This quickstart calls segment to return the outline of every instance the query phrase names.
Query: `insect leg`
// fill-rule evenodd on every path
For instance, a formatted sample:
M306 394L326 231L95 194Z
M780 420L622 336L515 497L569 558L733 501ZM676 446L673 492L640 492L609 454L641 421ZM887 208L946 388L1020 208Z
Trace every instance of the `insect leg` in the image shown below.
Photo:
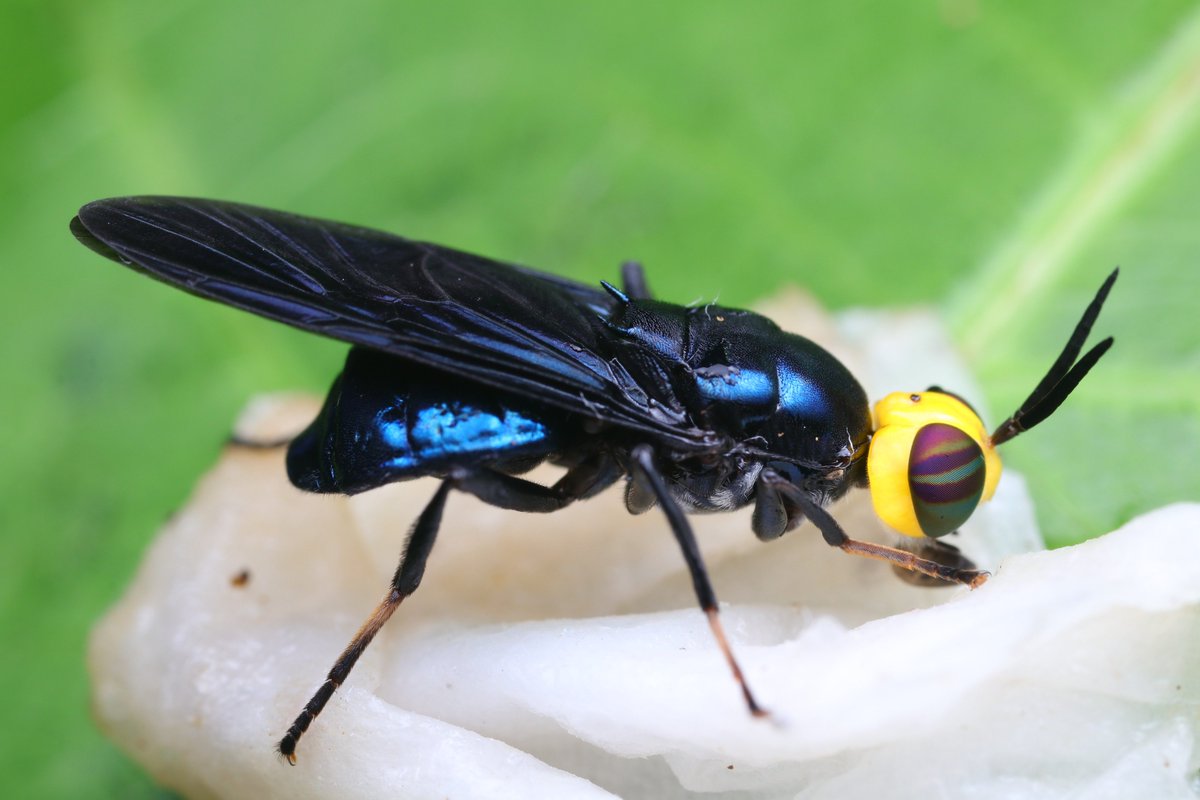
M569 472L552 488L489 470L475 471L455 470L443 482L412 528L388 594L358 631L330 670L326 680L309 701L278 744L278 750L290 763L295 764L295 751L298 741L346 678L365 649L403 600L414 592L420 583L439 528L447 495L451 488L467 492L492 505L503 508L529 512L550 512L561 508L596 488L597 483L617 479L611 470L612 458L605 455L583 461Z
M553 489L562 495L576 499L588 499L614 484L624 473L617 461L608 452L596 452L569 469L554 485Z
M751 715L758 717L768 716L768 712L759 705L750 690L740 667L732 652L719 617L718 603L693 532L684 513L671 496L655 463L652 449L646 445L639 445L631 451L633 467L656 497L666 516L684 556L700 606L706 616L715 639L740 687Z
M814 501L802 490L771 469L764 469L761 478L794 503L820 530L827 543L848 553L886 561L905 569L945 581L963 584L975 589L986 581L988 573L973 569L966 569L937 562L898 548L850 539L829 513Z
M621 475L612 458L606 454L599 454L571 468L560 480L550 487L490 469L469 470L463 469L452 470L449 477L455 488L473 495L487 504L510 510L535 513L549 513L560 509L577 500L589 497L614 482Z
M537 513L548 513L561 509L575 498L562 497L554 488L545 486L513 476L487 469L476 471L460 469L451 471L448 479L456 488L473 495L487 504L509 510Z
M976 570L975 564L961 553L959 549L943 539L924 537L919 538L905 537L900 541L900 547L918 556L961 570ZM893 564L893 570L902 580L913 585L925 587L937 587L946 586L945 582L936 578L908 570L898 565Z
M228 438L227 443L231 446L240 447L250 449L265 450L288 446L295 437L289 436L285 438L258 440L246 438L236 433L232 433Z
M643 299L653 299L646 281L642 264L637 261L627 261L622 263L621 270L622 287L625 295L634 300Z
M782 496L774 487L760 476L757 483L751 526L754 533L762 541L771 541L781 536L789 527L789 515Z
M278 752L294 765L296 761L295 750L298 741L338 688L344 681L365 649L403 600L414 592L419 585L440 525L446 498L453 483L447 479L442 484L412 527L400 562L387 595L361 627L330 670L325 681L308 702L278 744Z
M639 515L648 511L657 504L657 495L648 478L636 470L631 474L631 478L626 487L624 500L628 512L633 515Z

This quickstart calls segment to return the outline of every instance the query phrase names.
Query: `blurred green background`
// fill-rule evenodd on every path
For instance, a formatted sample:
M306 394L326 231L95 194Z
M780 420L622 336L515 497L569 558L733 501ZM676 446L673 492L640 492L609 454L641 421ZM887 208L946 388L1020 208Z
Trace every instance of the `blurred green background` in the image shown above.
M988 3L974 2L657 3L441 3L7 2L0 11L0 205L0 326L4 370L0 588L5 708L0 744L4 796L155 796L157 789L91 727L83 655L88 627L117 596L149 539L215 457L237 411L255 393L283 389L326 390L345 348L185 296L99 259L73 242L66 224L79 204L103 196L163 192L235 199L375 226L596 281L626 258L642 258L659 295L682 303L719 294L723 303L743 305L788 284L804 286L830 307L937 304L975 368L993 409L1007 412L1033 387L1101 278L1118 263L1124 271L1099 327L1119 344L1055 419L1005 453L1030 478L1047 538L1057 545L1097 535L1160 503L1200 495L1200 130L1200 12L1189 2Z

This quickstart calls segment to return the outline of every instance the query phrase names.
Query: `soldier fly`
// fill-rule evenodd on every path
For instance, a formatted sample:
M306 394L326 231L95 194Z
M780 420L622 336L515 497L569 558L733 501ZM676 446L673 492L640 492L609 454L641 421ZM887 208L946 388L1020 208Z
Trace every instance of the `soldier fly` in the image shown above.
M788 333L760 314L715 305L683 306L653 299L639 264L624 264L620 288L603 281L599 289L519 266L369 229L232 203L161 196L100 200L82 207L70 228L83 245L111 259L191 293L351 344L350 352L316 419L287 446L289 480L305 492L355 494L392 482L431 476L441 483L414 523L387 594L363 624L277 746L293 765L297 743L392 613L419 585L452 489L502 508L535 513L552 512L625 480L625 506L635 515L660 506L686 562L698 601L752 715L768 715L752 693L724 633L716 596L685 512L718 512L753 504L752 529L760 540L770 541L810 519L831 547L889 562L920 579L979 586L987 576L940 538L958 529L995 490L1001 472L995 447L1036 426L1054 412L1113 343L1108 337L1077 358L1118 273L1105 279L1056 361L1020 408L990 434L965 400L941 388L891 394L870 408L862 386L836 358L807 338ZM882 521L919 544L898 548L851 539L824 508L854 487L868 487ZM530 482L519 475L546 460L566 470L552 487Z

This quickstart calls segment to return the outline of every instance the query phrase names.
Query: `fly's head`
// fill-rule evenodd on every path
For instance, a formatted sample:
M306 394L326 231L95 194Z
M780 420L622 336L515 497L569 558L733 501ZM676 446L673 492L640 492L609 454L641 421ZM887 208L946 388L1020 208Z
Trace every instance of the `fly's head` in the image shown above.
M915 537L941 537L956 530L969 519L978 506L992 497L1000 478L1001 464L996 448L1045 420L1057 409L1114 342L1109 336L1079 358L1084 343L1118 274L1115 270L1104 282L1076 326L1061 354L1022 405L989 435L977 412L958 396L935 387L921 393L892 393L877 403L874 410L875 432L870 442L867 469L874 510L885 523L904 535Z
M993 496L1001 473L1001 461L981 419L968 404L956 396L934 388L918 393L893 392L875 405L876 430L870 444L867 465L872 501L877 515L892 528L905 535L939 537L955 531L971 516L977 506Z

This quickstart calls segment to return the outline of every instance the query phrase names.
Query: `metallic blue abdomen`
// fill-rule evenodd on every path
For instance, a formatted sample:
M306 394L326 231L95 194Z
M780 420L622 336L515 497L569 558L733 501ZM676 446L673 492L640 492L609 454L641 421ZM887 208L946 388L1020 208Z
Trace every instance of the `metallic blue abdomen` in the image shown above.
M357 493L388 482L444 473L449 468L489 464L500 469L529 466L557 450L564 426L561 412L543 408L528 399L507 397L494 390L367 349L353 348L317 419L289 447L287 462L290 480L301 489L317 492Z

